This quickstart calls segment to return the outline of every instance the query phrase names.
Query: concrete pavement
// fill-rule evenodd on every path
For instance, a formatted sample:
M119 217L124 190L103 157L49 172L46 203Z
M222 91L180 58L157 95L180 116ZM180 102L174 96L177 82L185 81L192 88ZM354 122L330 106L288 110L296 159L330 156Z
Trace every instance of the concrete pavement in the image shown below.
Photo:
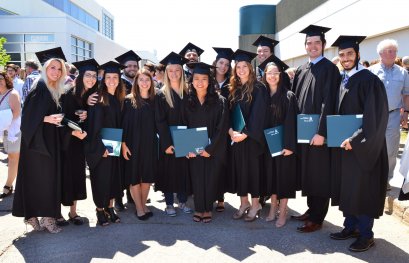
M279 229L264 220L269 206L263 209L262 218L250 223L232 220L231 216L239 205L239 198L230 194L226 195L226 211L222 213L214 212L213 222L209 224L192 222L192 216L177 210L178 214L175 218L167 217L163 211L165 204L160 192L151 192L151 206L154 216L147 221L139 221L134 214L134 207L130 206L127 211L120 213L121 223L103 227L96 226L95 208L93 204L88 179L88 199L78 203L78 210L80 215L89 219L84 226L68 225L60 234L50 234L46 232L32 232L30 227L25 226L22 219L11 216L12 198L0 199L0 262L175 262L204 262L208 261L221 262L338 262L342 261L347 262L407 262L409 257L409 227L401 222L398 217L386 215L375 221L374 229L376 241L375 247L364 253L350 253L347 248L354 240L334 241L328 237L329 233L342 230L343 214L335 207L331 207L322 230L308 234L301 234L294 231L300 223L289 219L287 225ZM306 208L306 199L299 196L289 202L289 214L302 213ZM0 149L0 186L4 184L7 175L6 156ZM392 182L393 186L399 187L399 174ZM63 207L63 215L67 217L68 209Z

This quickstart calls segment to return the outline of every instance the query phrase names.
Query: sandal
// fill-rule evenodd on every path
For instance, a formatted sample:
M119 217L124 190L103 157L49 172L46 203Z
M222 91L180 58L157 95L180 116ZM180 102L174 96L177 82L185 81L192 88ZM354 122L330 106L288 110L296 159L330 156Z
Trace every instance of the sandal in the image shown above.
M225 210L224 203L218 203L215 210L217 211L215 212L223 212Z
M4 190L3 192L0 196L0 198L4 198L9 196L12 195L13 191L13 186L10 186L4 185L3 189L6 190L7 190L7 194Z
M57 226L55 218L49 217L43 217L40 221L39 223L41 227L43 227L49 231L51 233L55 234L61 232L62 229Z
M120 219L116 214L113 207L109 207L104 209L105 211L105 213L107 213L112 223L120 223Z
M106 212L103 210L96 210L97 222L100 226L105 226L109 225L109 222L108 221Z
M44 227L40 226L40 224L37 217L34 217L24 220L24 222L27 226L28 224L32 226L35 231L43 231L44 229Z
M199 215L195 215L197 214L193 215L193 221L196 222L201 222L203 218Z
M73 217L72 218L69 212L68 214L69 222L73 223L75 225L82 225L84 223L83 219L79 216L77 215Z
M56 224L58 226L62 226L60 227L67 226L69 225L69 222L61 215L57 218L55 218Z
M202 219L203 223L210 223L212 220L212 216L204 216Z

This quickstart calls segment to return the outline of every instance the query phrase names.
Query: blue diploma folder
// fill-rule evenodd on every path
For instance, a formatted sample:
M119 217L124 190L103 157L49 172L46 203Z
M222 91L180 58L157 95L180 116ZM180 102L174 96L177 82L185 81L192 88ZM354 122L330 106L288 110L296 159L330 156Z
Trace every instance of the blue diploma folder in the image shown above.
M282 154L283 146L283 127L282 125L264 130L265 137L272 157L274 157Z
M100 134L102 138L102 141L109 153L108 155L111 156L120 156L121 151L122 135L123 131L122 129L110 128L102 128Z
M310 143L311 140L318 130L319 115L317 114L298 114L297 117L297 142L300 143Z
M232 128L234 131L241 132L244 128L246 124L240 107L238 104L234 107L232 114Z
M187 128L181 128L185 126L171 126L170 128L173 142L175 149L175 157L183 157L187 156L189 152L196 153L203 149L209 144L209 140L207 131L206 127L186 129Z
M328 147L340 147L340 146L344 140L352 136L358 129L362 127L362 120L363 114L357 115L333 115L327 116L327 141Z

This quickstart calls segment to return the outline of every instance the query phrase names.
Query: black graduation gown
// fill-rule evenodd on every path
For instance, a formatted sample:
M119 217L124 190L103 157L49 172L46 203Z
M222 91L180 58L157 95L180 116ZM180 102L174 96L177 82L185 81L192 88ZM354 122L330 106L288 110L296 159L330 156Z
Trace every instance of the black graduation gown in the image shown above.
M205 212L212 211L214 201L218 196L218 185L220 181L222 163L225 159L226 150L226 137L228 122L228 114L224 99L221 95L216 102L210 103L206 101L202 106L196 97L192 98L195 106L191 107L188 100L184 100L183 113L183 119L188 128L192 128L207 127L208 136L210 140L210 144L205 147L205 151L211 155L208 158L198 155L194 158L189 158L189 168L194 198L195 211L200 212Z
M184 125L182 119L181 113L182 105L182 100L177 93L171 90L173 97L173 108L171 108L167 102L163 93L159 92L155 98L155 119L159 137L159 169L155 186L155 190L159 190L165 193L170 192L185 193L189 194L191 190L190 183L190 178L188 172L188 159L183 157L179 158L175 158L175 154L169 155L165 153L166 149L173 144L169 127L172 126L177 126Z
M119 157L110 156L106 157L102 157L106 149L103 143L100 134L102 128L121 128L120 122L121 114L121 108L120 103L115 96L108 94L109 105L105 106L101 103L98 103L93 106L89 107L88 116L88 139L85 145L85 153L87 162L89 166L92 191L94 203L99 208L108 207L110 199L121 196L121 176L120 161Z
M260 179L262 175L262 165L263 153L265 148L264 129L264 120L266 111L268 96L266 87L260 82L255 82L251 102L247 102L247 96L245 95L243 99L244 100L236 101L231 105L230 115L236 105L239 104L245 121L246 125L242 133L247 134L247 138L243 142L235 143L231 146L231 172L229 184L234 186L235 191L238 196L245 196L250 193L254 198L260 196L261 192L260 185ZM241 87L238 87L237 95L240 98Z
M18 173L14 198L12 215L19 217L24 217L27 219L33 217L56 217L60 214L61 198L61 169L60 142L59 129L56 125L43 122L43 117L60 112L56 104L53 100L49 91L44 81L40 79L36 87L30 92L25 101L22 114L22 120L21 127L22 137Z
M126 92L127 95L131 93L133 83L129 82L127 79L123 78L122 79L122 80L124 84Z
M282 115L279 119L272 113L272 100L277 93L272 96L268 105L267 108L265 124L265 129L283 125L284 134L283 139L283 148L293 151L293 155L286 156L280 155L272 158L266 142L266 149L264 155L264 170L262 178L262 188L264 189L263 196L269 196L273 194L277 195L279 199L286 198L295 198L296 192L296 184L297 172L296 167L297 163L296 158L296 148L297 144L296 135L296 118L298 110L297 103L295 96L291 91L287 91L285 99L282 103Z
M335 181L340 181L339 209L346 214L353 215L365 215L370 217L377 218L383 214L388 174L388 159L386 146L385 135L388 119L388 105L386 92L383 84L378 77L367 70L363 69L350 77L346 87L346 92L340 92L344 95L338 95L337 105L340 105L337 113L342 115L355 114L363 114L363 124L362 128L355 132L351 139L352 150L346 151L340 149L340 178Z
M292 90L295 94L298 101L298 107L301 114L320 114L318 132L318 134L326 138L326 116L335 113L335 94L340 81L340 74L338 68L330 61L324 57L324 58L310 68L308 63L298 68L293 81ZM330 169L331 165L330 154L330 149L325 146L311 146L308 144L299 144L298 155L299 168L298 171L298 190L301 189L304 196L325 197L330 197L331 188L330 179Z
M142 183L155 183L158 161L158 141L155 124L154 101L148 99L144 100L144 104L138 108L133 107L130 99L126 99L124 104L122 124L123 132L123 141L125 142L131 153L130 160L128 161L124 159L124 170L125 186L136 185Z
M66 206L73 205L73 201L78 200L84 200L87 198L86 191L86 169L84 147L84 141L72 135L72 129L67 126L60 129L63 141L62 146L62 204ZM66 118L80 124L84 130L84 123L78 123L79 119L78 115L75 115L75 111L79 109L85 109L82 98L76 98L72 90L70 90L61 97L62 108Z

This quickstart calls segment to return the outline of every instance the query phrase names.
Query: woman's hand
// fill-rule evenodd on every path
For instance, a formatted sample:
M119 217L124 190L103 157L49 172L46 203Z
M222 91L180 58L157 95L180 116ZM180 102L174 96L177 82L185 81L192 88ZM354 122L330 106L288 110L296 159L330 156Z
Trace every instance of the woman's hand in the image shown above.
M122 143L122 154L124 158L124 159L129 160L130 160L131 153L129 149L126 144L127 143Z
M205 157L207 158L211 156L209 153L204 150L200 150L199 152L200 156Z
M190 158L195 158L196 156L197 155L191 152L189 152L187 156L185 157L189 159Z
M60 125L60 124L63 119L63 115L59 114L53 114L51 115L45 116L43 120L43 122L44 122L56 125Z
M247 137L247 135L242 133L237 133L239 132L234 131L233 137L231 137L231 140L236 143L244 141Z
M351 140L347 139L343 141L341 145L341 148L344 148L346 150L352 150L352 145L351 147L350 141Z
M166 154L170 155L174 153L174 146L172 145L168 147L165 151Z
M288 156L293 154L293 151L287 149L283 149L282 151L282 155L284 156Z
M106 158L106 156L107 158L109 153L108 150L106 149L102 157Z
M78 114L80 121L81 119L81 122L85 121L87 117L87 111L84 110L79 116Z
M312 137L310 145L319 146L320 146L324 145L325 137L322 136L318 134L315 134L313 138Z
M81 140L83 140L87 135L88 134L84 131L82 132L77 130L73 130L75 131L72 131L72 135L76 137Z
M92 106L96 104L98 100L98 94L99 93L95 92L93 93L88 97L87 101L87 105Z

